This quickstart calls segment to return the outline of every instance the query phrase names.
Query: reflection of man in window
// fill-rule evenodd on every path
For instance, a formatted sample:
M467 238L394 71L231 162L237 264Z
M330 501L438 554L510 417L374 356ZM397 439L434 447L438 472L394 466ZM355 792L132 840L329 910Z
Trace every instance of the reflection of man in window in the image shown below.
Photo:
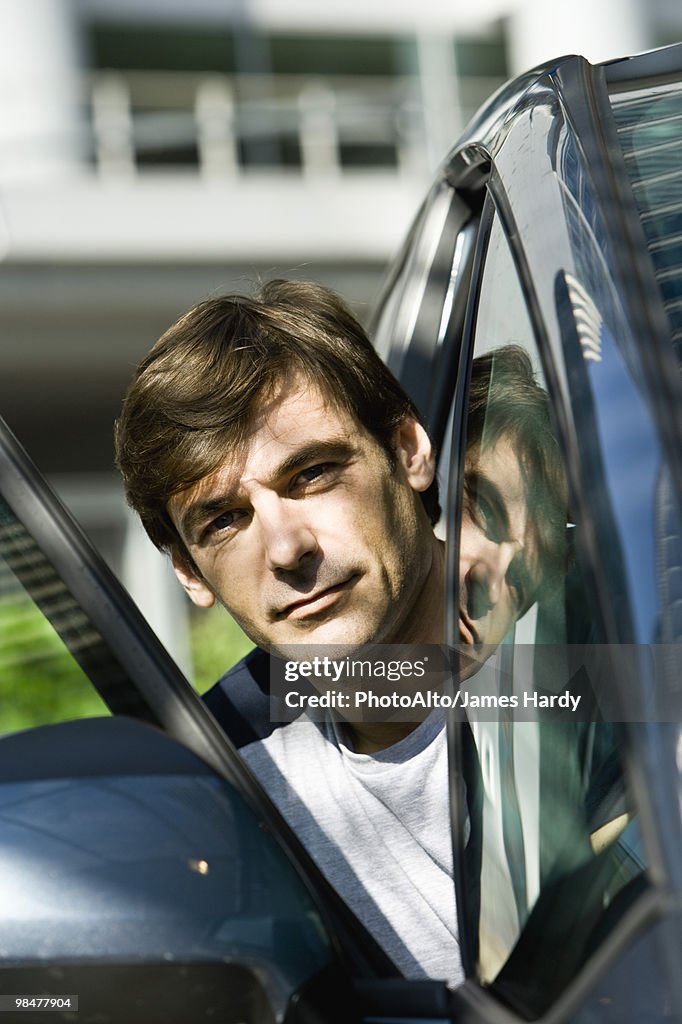
M624 783L621 738L615 723L604 722L590 701L591 683L608 664L608 656L574 643L581 635L591 638L588 603L577 568L564 580L567 563L566 528L566 484L558 447L549 427L546 392L534 381L531 361L523 349L510 345L474 360L470 393L460 563L460 625L463 642L491 644L490 654L533 603L546 597L535 628L548 646L534 648L531 659L507 647L509 671L495 676L495 685L518 681L529 692L552 694L568 684L582 690L581 719L538 715L536 722L469 718L473 728L465 737L464 761L470 832L468 845L470 933L478 935L478 976L514 1002L520 995L535 1017L546 1011L558 991L577 973L594 941L591 933L605 935L619 920L614 911L621 890L642 874L641 841ZM470 693L480 684L480 676L469 681ZM615 841L626 826L625 841Z
M566 514L566 486L558 447L549 424L547 393L535 380L531 362L524 350L517 346L507 346L474 360L469 396L463 518L460 541L460 641L497 647L517 619L524 614L563 569Z
M469 397L459 580L460 637L463 643L486 645L471 666L475 669L493 652L522 615L563 577L566 557L566 486L559 450L550 428L547 393L535 380L531 360L523 348L506 345L474 360ZM470 834L467 850L472 878L480 873L479 913L472 911L477 898L472 889L469 910L476 917L481 945L479 968L484 979L492 980L504 959L500 950L510 946L519 931L519 907L527 904L525 847L529 816L525 830L519 807L526 796L533 807L535 747L525 723L518 727L509 719L475 721L471 734L476 746L465 752ZM484 681L474 676L467 684L470 696L487 683L504 686L496 670ZM525 771L525 793L515 786L516 756ZM572 821L581 808L581 797L575 792L570 799ZM569 769L557 750L555 760L563 780ZM575 763L576 736L571 729L569 741L571 766ZM535 680L530 675L521 681L532 689Z

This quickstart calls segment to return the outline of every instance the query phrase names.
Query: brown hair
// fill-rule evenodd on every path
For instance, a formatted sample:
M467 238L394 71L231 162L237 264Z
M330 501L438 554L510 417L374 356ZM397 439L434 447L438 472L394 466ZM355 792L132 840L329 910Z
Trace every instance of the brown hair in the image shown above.
M188 311L164 333L139 366L129 388L115 430L116 462L123 476L128 502L137 511L152 542L163 550L182 544L165 506L171 497L215 471L231 450L245 440L258 400L273 393L289 374L299 371L337 407L346 411L375 438L395 466L395 430L407 414L424 424L416 408L376 353L358 321L332 291L314 283L275 280L263 285L253 297L232 295L206 300ZM433 524L440 513L436 481L420 497Z

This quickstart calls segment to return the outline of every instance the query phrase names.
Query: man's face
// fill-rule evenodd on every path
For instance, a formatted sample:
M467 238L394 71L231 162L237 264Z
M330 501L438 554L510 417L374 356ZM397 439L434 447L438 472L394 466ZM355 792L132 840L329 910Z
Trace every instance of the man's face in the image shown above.
M347 414L331 405L319 390L297 376L264 404L243 447L229 455L217 471L171 499L167 509L199 573L192 572L176 557L175 570L195 604L207 607L218 598L256 643L286 652L291 644L390 642L407 641L418 624L421 597L430 572L435 541L416 490L426 490L434 474L429 440L416 422L408 418L396 436L397 465L393 469L378 442Z
M465 496L460 543L460 642L468 644L498 645L514 623L532 603L541 575L535 530L529 517L522 470L510 440L503 437L496 443L468 456L466 465Z

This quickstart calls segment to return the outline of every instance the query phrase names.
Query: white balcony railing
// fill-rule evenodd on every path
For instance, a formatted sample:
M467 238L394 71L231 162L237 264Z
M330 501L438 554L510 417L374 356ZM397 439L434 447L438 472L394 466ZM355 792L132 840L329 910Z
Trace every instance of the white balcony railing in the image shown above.
M423 108L418 77L341 76L311 77L139 72L99 72L91 78L92 158L103 176L131 176L149 170L195 171L210 179L223 179L255 171L330 176L375 169L389 172L427 174L428 132L433 120ZM444 82L441 110L453 137L484 98L500 83L496 79L462 79L450 91Z
M355 77L251 76L101 72L89 77L83 114L70 140L69 157L56 168L43 155L51 140L38 139L29 153L5 139L0 170L0 257L6 260L39 261L195 260L290 266L306 260L383 262L399 243L431 179L434 168L472 111L498 83L489 79L462 79L436 86L429 80L428 103L417 76L388 79L368 75Z

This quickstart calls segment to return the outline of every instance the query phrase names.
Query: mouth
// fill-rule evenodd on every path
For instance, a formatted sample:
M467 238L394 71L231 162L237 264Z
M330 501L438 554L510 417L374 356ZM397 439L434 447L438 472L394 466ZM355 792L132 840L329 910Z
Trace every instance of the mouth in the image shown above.
M460 607L459 618L459 633L461 642L468 645L478 645L481 643L478 632L466 613Z
M292 602L283 608L277 615L277 620L286 618L296 621L315 617L324 613L333 607L348 590L356 578L353 574L348 579L319 591L305 598Z

